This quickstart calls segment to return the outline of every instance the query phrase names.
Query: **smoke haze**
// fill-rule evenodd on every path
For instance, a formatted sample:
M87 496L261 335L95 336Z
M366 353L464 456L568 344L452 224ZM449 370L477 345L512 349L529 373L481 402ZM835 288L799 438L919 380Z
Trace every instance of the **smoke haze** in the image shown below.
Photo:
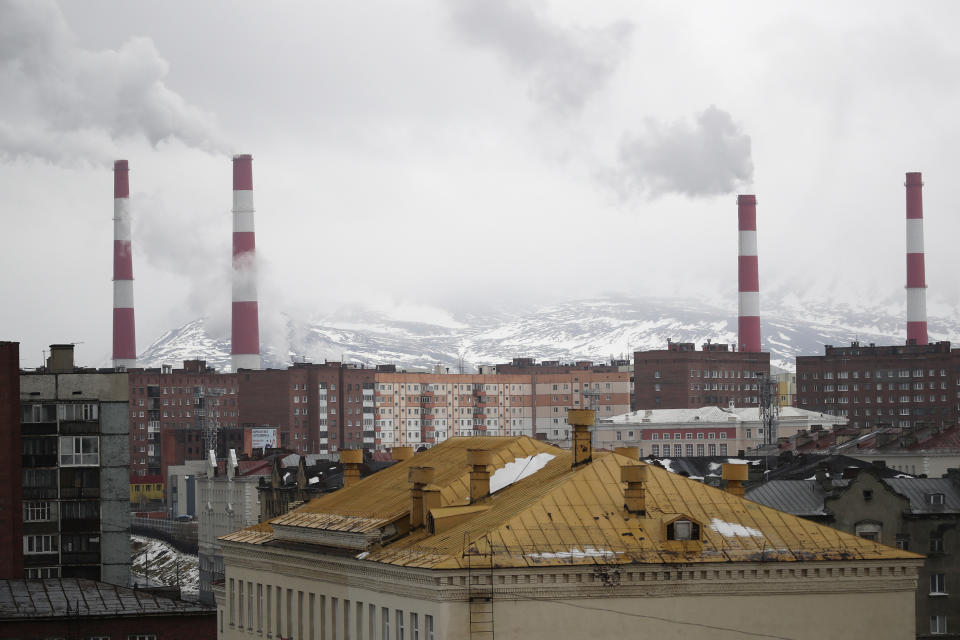
M118 156L118 140L141 136L154 146L171 138L208 151L221 151L223 147L214 118L186 101L163 83L169 68L149 37L132 37L116 50L93 51L79 47L58 6L47 0L0 0L0 96L0 157L40 159L59 164L73 164L80 160L103 165Z
M750 137L734 122L730 114L712 105L696 116L694 123L679 121L667 124L647 118L642 134L625 134L620 143L618 166L608 175L610 184L624 197L639 195L654 198L671 192L691 197L720 195L733 192L751 181L753 174Z
M618 21L600 29L566 28L552 24L529 2L522 0L456 0L452 5L452 16L459 33L472 44L495 51L515 70L531 76L531 94L542 105L559 113L578 112L594 94L604 87L624 56L633 30L632 24L626 21Z

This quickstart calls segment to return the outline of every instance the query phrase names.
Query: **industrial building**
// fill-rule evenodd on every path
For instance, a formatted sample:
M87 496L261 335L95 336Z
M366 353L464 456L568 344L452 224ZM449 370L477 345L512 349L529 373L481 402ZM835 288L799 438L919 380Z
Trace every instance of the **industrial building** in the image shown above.
M331 637L491 638L617 637L635 633L639 626L652 637L715 638L761 629L771 636L810 639L829 637L907 638L913 631L913 593L922 556L882 545L742 500L742 464L725 469L729 487L726 492L615 453L592 451L588 429L595 417L587 410L570 414L575 446L565 451L526 437L455 437L396 465L265 523L222 537L226 579L217 592L218 638Z

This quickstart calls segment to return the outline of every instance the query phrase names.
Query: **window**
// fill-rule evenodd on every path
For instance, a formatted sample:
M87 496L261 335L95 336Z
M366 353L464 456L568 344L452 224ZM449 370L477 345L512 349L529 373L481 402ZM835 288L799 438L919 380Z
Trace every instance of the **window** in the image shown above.
M405 640L404 614L402 610L396 610L396 640Z
M930 616L930 634L947 634L947 617L944 615L936 615L934 616Z
M866 489L862 491L862 494L864 501L871 501L873 498L873 490L871 489Z
M51 503L47 502L23 502L24 512L23 518L24 522L28 522L49 521L51 513Z
M936 532L930 534L929 549L929 553L940 553L944 552L944 547L943 538L942 534Z
M389 609L385 607L381 608L382 629L382 633L381 637L385 640L389 640L390 636L390 626L389 622L390 614Z
M58 549L58 541L56 535L29 535L24 537L24 554L34 554L57 553Z
M930 575L930 595L946 595L947 593L945 585L945 574L941 573L935 573Z
M931 493L926 495L926 503L933 505L944 505L944 497L945 497L943 493Z
M425 615L425 622L426 640L434 640L434 634L433 619L432 615Z
M411 621L411 640L419 640L419 623L418 614L414 613L410 613Z
M698 523L683 519L679 519L667 525L667 538L670 540L699 540L700 534L700 527Z
M651 447L653 457L654 456L659 456L659 445L655 444Z
M25 579L41 579L60 578L60 567L40 567L38 568L25 568Z
M127 636L127 640L157 640L157 636L154 634L131 634Z
M95 436L60 436L60 466L99 466L99 439Z
M909 535L905 534L896 534L896 548L903 550L909 550Z

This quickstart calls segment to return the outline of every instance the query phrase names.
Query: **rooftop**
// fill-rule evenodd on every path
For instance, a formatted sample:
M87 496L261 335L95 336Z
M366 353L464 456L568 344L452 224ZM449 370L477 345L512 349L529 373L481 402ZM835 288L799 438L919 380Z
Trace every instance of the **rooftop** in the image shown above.
M212 614L213 610L195 603L162 597L138 590L90 580L61 578L40 580L0 580L0 619L40 618L55 617L148 616L153 615Z
M424 568L465 568L476 555L493 557L496 566L543 566L586 563L697 563L741 561L785 561L919 558L914 554L894 549L775 510L659 468L614 453L594 451L592 461L572 468L572 453L526 437L454 438L334 493L322 496L283 516L220 538L226 542L272 546L313 540L324 553L352 554L365 561ZM509 465L525 470L533 461L547 462L541 469L470 505L467 449L489 449L494 482L497 471ZM406 531L412 501L407 472L413 467L434 467L433 485L440 491L442 508L430 510L435 520L447 518L451 524L432 533L423 526ZM645 512L635 514L625 509L625 483L621 482L621 466L646 465ZM668 540L668 525L681 517L699 525L699 540Z

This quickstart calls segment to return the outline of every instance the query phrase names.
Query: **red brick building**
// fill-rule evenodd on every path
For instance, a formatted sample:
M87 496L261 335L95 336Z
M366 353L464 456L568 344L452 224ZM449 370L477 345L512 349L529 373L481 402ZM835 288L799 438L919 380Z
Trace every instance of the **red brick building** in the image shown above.
M0 579L23 578L24 565L23 558L23 530L21 497L22 475L21 455L22 451L20 420L19 342L0 342Z
M163 433L172 430L193 430L199 435L206 423L222 427L236 427L238 423L237 373L220 373L207 366L204 360L186 360L180 370L167 366L156 369L134 369L129 371L131 483L136 483L139 477L162 475L169 464L181 464L183 459L162 460Z
M847 417L851 427L911 427L925 425L951 426L957 424L960 411L960 352L951 349L951 343L946 341L923 345L911 344L891 346L862 345L856 342L847 347L826 346L824 356L797 356L797 386L796 403L800 408Z
M731 351L728 345L706 342L698 352L694 344L669 342L667 350L638 351L634 353L634 389L632 409L678 409L713 405L726 407L731 402L737 407L757 406L760 393L757 375L770 373L770 355L766 352Z

